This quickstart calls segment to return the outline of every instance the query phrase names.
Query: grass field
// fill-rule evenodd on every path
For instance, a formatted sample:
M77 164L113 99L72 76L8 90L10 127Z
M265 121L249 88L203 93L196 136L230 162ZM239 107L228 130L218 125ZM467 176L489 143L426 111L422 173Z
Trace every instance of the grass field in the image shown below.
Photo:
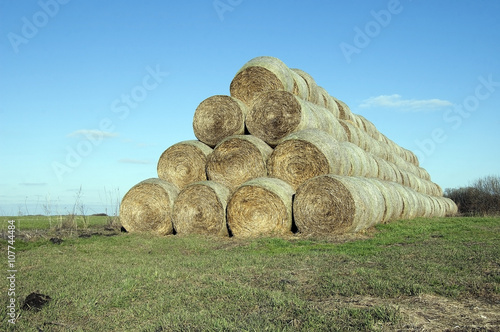
M62 219L43 217L1 217L3 265L7 271L7 220L15 220L17 228L15 247L17 317L15 328L19 331L377 331L447 331L500 331L500 218L445 218L402 221L379 226L362 234L325 238L308 238L297 236L284 239L270 238L247 240L190 236L174 236L160 237L123 233L105 217L91 217L85 221L78 219L64 225ZM52 300L38 312L21 310L20 306L27 295L36 291L50 296ZM1 305L1 330L14 330L8 319L6 305ZM0 303L9 304L8 280L4 278L1 284ZM62 244L55 244L49 240L54 237L63 238Z

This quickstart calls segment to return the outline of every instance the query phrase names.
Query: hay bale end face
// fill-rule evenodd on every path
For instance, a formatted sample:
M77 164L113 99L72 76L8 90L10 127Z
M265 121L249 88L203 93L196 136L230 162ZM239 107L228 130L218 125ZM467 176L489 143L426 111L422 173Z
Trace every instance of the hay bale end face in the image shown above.
M206 168L207 156L213 151L210 147L201 142L193 140L181 142L173 145L163 152L158 161L157 168L158 177L161 179L174 184L180 189L191 183L207 180L205 168Z
M174 228L177 234L194 234L207 235L228 236L228 232L226 222L226 208L230 193L229 189L218 183L211 181L204 181L191 184L184 188L179 194L173 205L173 213L172 220Z
M233 191L240 185L253 178L268 176L266 162L273 149L267 145L267 144L258 138L251 135L238 135L232 136L225 139L216 146L212 154L208 156L206 171L209 180L221 183Z
M150 178L139 183L134 186L126 193L121 202L120 209L120 221L123 227L130 233L139 232L152 233L160 235L167 235L173 233L172 216L172 210L173 204L179 192L176 186L166 181L156 178Z
M261 56L248 61L237 73L230 84L230 95L244 102L246 104L250 106L256 94L267 91L283 90L292 92L294 88L294 80L289 68L280 60L276 58L267 56Z
M278 144L270 156L267 163L269 175L287 182L295 189L307 180L313 177L326 174L334 174L347 175L349 171L349 164L344 153L339 143L331 135L319 130L304 130L289 135Z
M369 182L362 178L331 175L325 175L316 177L307 181L298 188L293 205L294 219L299 232L306 234L339 234L349 232L356 232L370 227L382 221L385 209L385 201L383 196L377 188Z
M257 178L249 181L240 186L233 194L230 199L227 208L227 218L228 226L234 237L279 236L291 234L292 224L292 200L295 192L292 187L285 182L279 179L269 178Z
M226 137L236 135L243 135L245 132L245 117L248 112L247 107L243 102L231 96L220 95L216 95L206 99L200 103L195 112L193 119L193 128L195 136L202 142L211 147L215 147L220 141Z
M301 130L310 129L320 129L326 131L340 141L347 141L347 136L342 126L330 110L326 108L301 99L289 92L285 91L269 91L260 94L255 98L250 109L246 119L246 125L249 132L253 135L262 139L271 146L277 145L279 141L288 135Z

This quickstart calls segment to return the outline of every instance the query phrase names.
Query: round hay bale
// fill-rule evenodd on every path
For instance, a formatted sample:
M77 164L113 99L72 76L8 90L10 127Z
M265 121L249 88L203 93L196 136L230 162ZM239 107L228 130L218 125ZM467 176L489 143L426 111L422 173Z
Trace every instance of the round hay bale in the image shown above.
M272 236L277 235L286 235L291 233L292 227L292 200L295 193L292 187L282 180L273 178L257 178L249 181L240 186L233 194L230 199L227 208L227 220L229 229L233 236L238 237Z
M303 78L306 83L308 92L308 95L306 100L315 104L320 105L321 105L322 102L320 98L320 95L318 87L315 81L312 77L312 76L305 72L305 71L295 68L291 68L290 70L294 72Z
M273 146L277 145L281 139L292 133L306 129L321 129L332 135L340 141L348 140L343 128L333 114L327 109L303 100L289 92L283 91L269 91L260 94L256 97L248 114L246 120L246 125L249 132L253 135L260 138L270 145Z
M358 114L357 116L361 121L363 125L365 131L369 136L378 141L379 139L379 132L373 123L368 120L363 116Z
M445 216L455 216L458 212L458 208L455 202L452 200L448 198L444 197L436 197L440 200L446 205L446 209Z
M368 165L366 165L365 152L360 148L352 143L348 142L340 142L341 148L344 151L346 160L348 164L348 173L344 175L353 176L363 176L367 173L367 169Z
M357 138L358 136L358 143L357 145L362 149L366 151L369 151L370 149L368 141L368 135L362 130L356 127L353 128L353 129L356 133Z
M253 98L258 94L262 92L276 90L284 90L289 92L293 92L294 86L294 81L289 68L280 60L276 58L267 56L262 56L250 60L237 72L230 85L230 95L242 101L247 105L251 105Z
M343 128L346 133L347 137L347 141L352 143L358 146L359 147L360 145L356 127L350 122L345 120L340 119L339 122Z
M120 207L120 221L123 227L130 233L141 232L153 233L160 235L167 235L173 233L172 216L172 210L173 204L178 194L178 190L176 186L166 181L156 178L150 178L135 185L126 193L121 202Z
M294 71L290 69L290 72L294 82L294 87L292 93L300 98L304 100L307 100L309 95L309 89L307 83L304 79L304 78Z
M432 195L435 196L439 197L443 196L443 191L441 187L437 184L432 182L430 184L434 187L432 191Z
M411 187L410 178L409 180L408 172L404 171L405 170L398 169L400 174L401 174L401 184L407 187Z
M212 151L213 149L203 143L195 140L188 140L173 145L164 151L160 157L157 166L157 173L159 178L175 185L180 189L191 183L201 181L207 180L205 168L206 169L207 157Z
M289 135L279 144L275 148L268 160L267 164L269 176L278 178L288 183L295 189L305 181L315 176L327 174L333 174L348 175L349 171L349 163L344 151L338 141L330 135L320 130L309 129L297 132Z
M387 181L390 181L397 182L397 179L395 171L393 167L391 167L390 163L387 161L383 159L378 157L374 157L375 161L376 162L378 167L378 171L377 178Z
M240 185L249 180L254 178L267 176L267 170L266 163L269 156L272 152L272 148L263 141L258 138L251 135L237 135L228 137L219 143L208 157L206 170L208 179L214 181L221 183L233 191Z
M241 135L245 134L245 118L248 111L246 104L239 100L233 97L224 95L216 95L203 100L196 109L193 119L193 128L195 136L202 142L211 147L215 147L220 141L226 137L236 135Z
M432 196L428 196L432 206L433 214L432 212L432 217L444 217L444 211L443 207L438 200L438 199Z
M328 107L330 96L326 90L322 87L321 86L317 86L317 88L319 95L319 105L325 108L329 108Z
M338 105L333 97L329 95L328 98L328 103L327 107L337 119L340 119L340 111Z
M368 153L359 147L349 142L340 142L341 148L345 151L346 157L350 166L350 172L351 176L372 177L378 177L378 166L374 158L374 156Z
M385 203L385 207L384 212L382 218L382 223L387 223L391 221L396 220L401 214L403 207L403 203L402 199L391 183L379 179L371 178L366 179L379 189L381 193L384 198Z
M419 177L425 180L429 181L431 178L429 173L423 168L419 166L414 166L418 168L418 173Z
M402 177L401 173L395 164L388 162L388 165L392 170L394 178L394 180L391 180L397 183L402 185Z
M172 218L173 226L177 234L194 234L207 235L228 236L228 231L226 221L226 208L230 193L229 189L221 184L211 181L204 181L195 183L189 185L179 192L173 206L173 213Z
M365 177L376 178L378 177L379 170L378 169L378 165L375 159L375 157L371 153L365 152L364 155L366 161L367 169L366 167L367 174L366 172Z
M404 203L402 198L398 190L396 190L395 186L399 186L399 184L389 181L381 181L382 184L388 188L388 194L390 203L388 207L386 213L389 215L392 209L392 215L388 216L388 221L398 220L403 212L403 207Z
M417 216L418 212L418 201L416 197L417 193L412 189L403 185L395 184L395 188L399 193L403 201L403 207L400 219L413 219Z
M370 227L382 221L385 208L385 202L380 190L364 178L339 176L335 175L325 175L310 179L298 188L293 205L294 218L298 231L305 234L339 234L349 232L356 232Z
M422 184L422 180L413 174L409 172L405 172L408 178L409 182L409 187L413 189L417 192L425 194L425 189Z
M427 218L432 217L432 213L433 213L431 202L428 195L417 192L416 194L417 204L417 212L416 217L422 217Z
M342 101L335 98L334 98L337 105L339 109L339 118L341 119L348 120L352 120L353 118L353 114L348 106Z

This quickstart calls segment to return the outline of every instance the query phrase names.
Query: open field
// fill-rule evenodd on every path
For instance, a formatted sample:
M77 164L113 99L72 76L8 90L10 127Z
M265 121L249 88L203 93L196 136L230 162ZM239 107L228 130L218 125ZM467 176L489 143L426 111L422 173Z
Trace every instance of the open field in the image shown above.
M0 242L4 274L7 266L7 220L15 220L18 231L15 244L17 273L16 280L17 319L15 329L21 331L347 331L447 331L500 331L500 218L450 218L409 220L380 225L361 234L324 238L308 238L297 236L284 239L268 238L249 240L187 236L157 237L124 233L106 217L95 217L62 227L62 220L50 220L46 217L0 217L3 238ZM52 300L38 312L21 310L22 300L34 291L51 296ZM2 318L0 330L8 330L13 327L7 322L8 282L5 278L0 285L0 314ZM64 240L56 245L49 240L56 237Z

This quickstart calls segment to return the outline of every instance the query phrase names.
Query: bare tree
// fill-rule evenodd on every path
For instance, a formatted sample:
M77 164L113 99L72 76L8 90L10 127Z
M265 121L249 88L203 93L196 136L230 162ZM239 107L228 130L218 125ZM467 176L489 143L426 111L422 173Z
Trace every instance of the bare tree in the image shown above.
M496 215L500 214L500 176L487 176L476 180L470 185L472 186L445 190L445 196L453 200L457 205L460 213L467 215Z

